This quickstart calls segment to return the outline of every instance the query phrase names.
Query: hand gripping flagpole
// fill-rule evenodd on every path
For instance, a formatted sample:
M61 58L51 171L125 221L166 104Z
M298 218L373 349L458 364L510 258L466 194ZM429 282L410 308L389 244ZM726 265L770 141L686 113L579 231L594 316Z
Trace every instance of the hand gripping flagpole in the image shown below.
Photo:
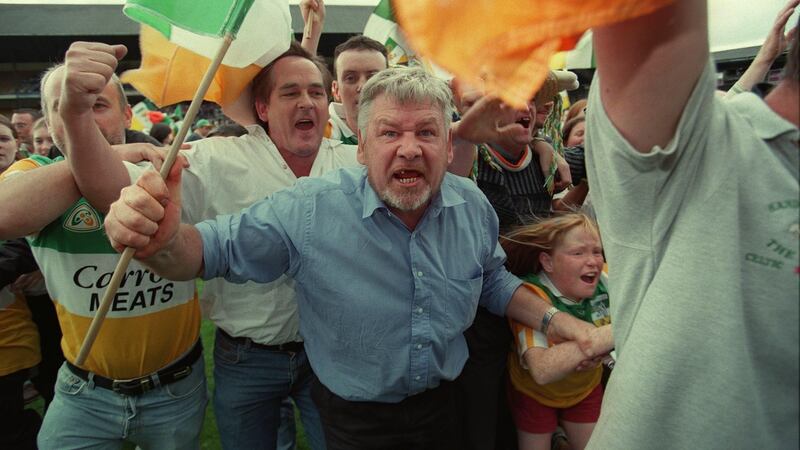
M204 97L220 65L234 38L232 32L227 32L224 36L221 46L207 70L192 100L180 129L161 167L160 174L162 178L166 179L177 157L178 152L198 112ZM95 315L91 323L74 364L78 367L82 367L92 347L119 287L122 277L126 272L129 264L135 252L135 248L127 247L123 252Z

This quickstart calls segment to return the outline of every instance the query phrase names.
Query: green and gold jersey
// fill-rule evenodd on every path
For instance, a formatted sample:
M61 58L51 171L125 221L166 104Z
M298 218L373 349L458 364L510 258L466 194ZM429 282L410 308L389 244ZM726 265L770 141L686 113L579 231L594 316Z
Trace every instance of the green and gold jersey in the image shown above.
M20 295L13 294L7 286L0 289L0 377L37 365L40 361L39 337L37 327L33 322L25 298Z
M199 337L200 313L194 282L175 282L161 278L135 260L128 267L84 368L107 378L124 379L142 376L166 366L189 350ZM109 243L102 226L103 216L84 199L80 199L61 216L29 239L33 253L44 276L49 293L55 304L63 334L62 347L67 360L74 362L87 331L111 278L119 256ZM47 158L36 156L17 162L8 169L0 179L55 162Z

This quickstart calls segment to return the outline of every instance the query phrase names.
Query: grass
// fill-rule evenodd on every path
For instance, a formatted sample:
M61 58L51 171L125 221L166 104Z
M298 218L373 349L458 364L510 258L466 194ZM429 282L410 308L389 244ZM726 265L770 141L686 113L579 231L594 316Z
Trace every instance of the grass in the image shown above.
M214 388L213 367L213 354L215 330L213 323L207 320L203 320L201 324L201 338L203 342L205 363L209 397L209 403L207 407L204 424L201 434L201 448L212 450L221 449L215 416L211 400ZM298 412L295 408L295 416L297 428L296 448L299 450L309 450L310 448L306 440L298 414ZM38 411L41 416L43 407L43 400L39 398L28 405L28 408L32 408ZM132 449L136 447L132 445L124 447L127 449Z

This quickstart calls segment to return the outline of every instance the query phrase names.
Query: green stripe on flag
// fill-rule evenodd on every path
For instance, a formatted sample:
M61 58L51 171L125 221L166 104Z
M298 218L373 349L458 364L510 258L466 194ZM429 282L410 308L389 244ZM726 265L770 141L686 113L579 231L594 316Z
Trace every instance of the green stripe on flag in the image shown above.
M374 8L373 14L393 22L397 22L396 21L393 14L390 0L381 0L379 4Z
M168 38L171 38L171 27L175 26L199 35L214 36L222 36L228 32L235 34L239 29L246 14L254 0L128 0L122 11L135 21L151 26Z

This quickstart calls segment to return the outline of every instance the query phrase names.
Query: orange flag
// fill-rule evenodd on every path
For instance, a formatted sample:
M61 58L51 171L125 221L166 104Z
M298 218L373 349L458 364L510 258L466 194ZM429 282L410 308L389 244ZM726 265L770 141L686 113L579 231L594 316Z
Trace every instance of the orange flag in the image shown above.
M590 28L621 21L649 13L675 0L543 0L526 2L503 0L478 0L464 1L442 0L397 0L392 2L394 13L408 41L416 51L469 84L485 86L488 93L497 95L510 105L524 107L541 85L547 73L551 56L558 51L570 49L583 32Z

